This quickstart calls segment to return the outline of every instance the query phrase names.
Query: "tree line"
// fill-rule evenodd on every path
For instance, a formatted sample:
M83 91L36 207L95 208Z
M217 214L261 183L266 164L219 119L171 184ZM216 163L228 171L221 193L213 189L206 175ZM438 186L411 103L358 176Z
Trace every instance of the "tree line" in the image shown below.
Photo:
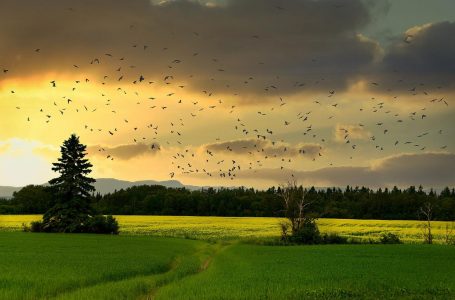
M283 217L285 209L281 193L282 187L272 187L266 190L257 190L250 188L222 188L218 189L210 188L191 191L184 188L167 188L163 186L151 186L143 185L119 190L105 195L91 194L90 198L91 206L102 214L127 215L182 215L205 216L240 216L267 217ZM310 204L306 211L316 217L327 218L385 219L417 220L421 218L418 210L426 203L431 203L433 207L433 220L455 220L455 190L447 187L437 194L434 190L424 191L421 186L417 188L413 186L406 189L372 189L364 187L347 187L343 189L335 188L317 189L313 187L305 190L306 198ZM52 190L46 186L29 185L14 194L12 199L0 199L0 214L43 214L52 206L54 197Z

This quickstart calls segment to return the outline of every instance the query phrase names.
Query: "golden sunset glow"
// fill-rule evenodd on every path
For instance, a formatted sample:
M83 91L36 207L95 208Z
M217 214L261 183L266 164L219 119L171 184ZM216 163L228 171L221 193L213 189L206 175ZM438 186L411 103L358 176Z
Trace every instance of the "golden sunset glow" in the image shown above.
M59 155L59 145L72 133L76 133L87 146L95 178L111 177L127 180L178 180L186 184L266 187L279 184L294 176L306 184L327 186L358 185L384 186L393 185L388 176L399 174L397 184L443 186L455 183L455 177L446 178L447 168L455 168L454 112L454 44L443 39L455 31L454 19L420 20L417 14L414 25L404 29L398 19L391 23L387 38L380 34L376 19L391 18L379 2L371 7L360 1L351 1L338 9L325 2L295 1L289 8L280 10L259 1L166 1L158 3L140 0L130 6L120 1L102 1L86 6L67 0L49 5L31 1L22 6L11 1L2 4L0 62L0 184L16 186L43 183L52 177L51 164ZM64 21L58 29L46 33L45 27ZM390 15L403 8L393 5L388 8ZM436 166L431 174L421 170L428 165ZM109 4L111 14L101 14L103 7ZM36 11L46 11L46 20ZM331 22L322 22L326 13Z

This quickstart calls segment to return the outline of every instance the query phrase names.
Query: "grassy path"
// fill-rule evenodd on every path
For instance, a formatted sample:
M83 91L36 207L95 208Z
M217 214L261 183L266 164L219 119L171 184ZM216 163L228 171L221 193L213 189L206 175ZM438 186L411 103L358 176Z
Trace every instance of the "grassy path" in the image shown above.
M114 280L87 286L60 294L53 299L63 300L90 299L98 299L102 300L115 299L134 299L149 300L154 299L161 288L171 284L176 284L181 280L200 273L206 270L215 256L221 251L229 246L229 244L221 243L202 243L196 248L194 253L178 256L170 263L168 268L165 272L157 274L153 273L149 275L139 276L135 276L121 280Z
M154 285L151 291L144 297L139 299L151 300L155 299L159 289L168 285L175 284L184 279L198 274L207 270L213 260L218 253L227 248L232 244L226 243L216 243L214 244L207 244L199 249L191 258L184 258L184 261L179 263L179 265L168 273L166 280L162 280L159 285Z

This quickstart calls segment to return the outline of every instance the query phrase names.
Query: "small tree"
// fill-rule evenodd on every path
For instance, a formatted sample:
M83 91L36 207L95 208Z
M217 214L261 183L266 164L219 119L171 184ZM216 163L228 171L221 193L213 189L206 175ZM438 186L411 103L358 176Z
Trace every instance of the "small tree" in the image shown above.
M287 243L289 240L289 230L290 226L289 221L285 220L279 222L279 226L281 230L281 241L285 243Z
M284 202L284 209L285 217L290 221L292 233L298 231L303 223L305 214L305 208L310 204L305 202L305 194L302 187L297 186L295 181L291 181L281 188L281 196Z
M92 165L85 157L86 153L86 146L80 143L78 137L73 133L68 140L64 141L61 151L61 156L56 164L54 162L52 170L60 173L60 176L49 181L54 197L54 205L44 214L42 222L33 223L31 227L32 231L57 232L83 232L106 233L118 233L118 225L116 220L111 217L107 218L101 215L96 216L94 211L90 205L91 193L96 190L92 184L96 181L89 177Z
M423 217L424 221L423 230L424 243L431 244L433 243L433 235L431 229L431 224L433 211L433 207L431 203L432 202L426 202L421 208L420 206L419 214Z
M306 200L306 193L302 186L298 187L295 181L289 181L286 185L281 187L281 196L284 202L284 216L288 219L291 229L291 240L297 243L309 243L311 244L318 243L320 239L320 234L316 223L316 219L307 214L307 208L312 203ZM287 233L288 227L283 224L280 224L282 231L282 239L287 237Z
M444 238L447 245L455 245L454 225L454 221L452 221L449 227L449 223L446 223L445 228L445 233Z

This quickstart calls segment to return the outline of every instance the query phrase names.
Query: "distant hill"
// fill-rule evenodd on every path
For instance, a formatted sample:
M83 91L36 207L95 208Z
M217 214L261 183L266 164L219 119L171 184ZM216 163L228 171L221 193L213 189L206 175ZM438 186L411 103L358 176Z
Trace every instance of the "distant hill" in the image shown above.
M110 178L98 178L95 184L96 191L102 194L106 194L112 192L116 190L125 189L133 186L146 185L160 185L171 188L182 188L184 187L188 189L193 190L201 189L203 187L189 185L185 185L180 182L176 180L158 181L153 180L135 181L129 181L121 180Z
M0 198L11 198L13 194L15 191L19 191L22 187L16 187L4 186L0 186Z
M95 184L94 184L96 191L103 195L109 193L113 192L116 190L125 189L133 186L146 185L161 185L166 187L175 188L182 188L184 187L190 190L198 190L204 187L189 185L184 185L180 182L176 180L158 181L153 180L135 181L130 181L120 180L112 178L98 178ZM11 198L15 191L19 191L22 187L0 186L0 198Z

